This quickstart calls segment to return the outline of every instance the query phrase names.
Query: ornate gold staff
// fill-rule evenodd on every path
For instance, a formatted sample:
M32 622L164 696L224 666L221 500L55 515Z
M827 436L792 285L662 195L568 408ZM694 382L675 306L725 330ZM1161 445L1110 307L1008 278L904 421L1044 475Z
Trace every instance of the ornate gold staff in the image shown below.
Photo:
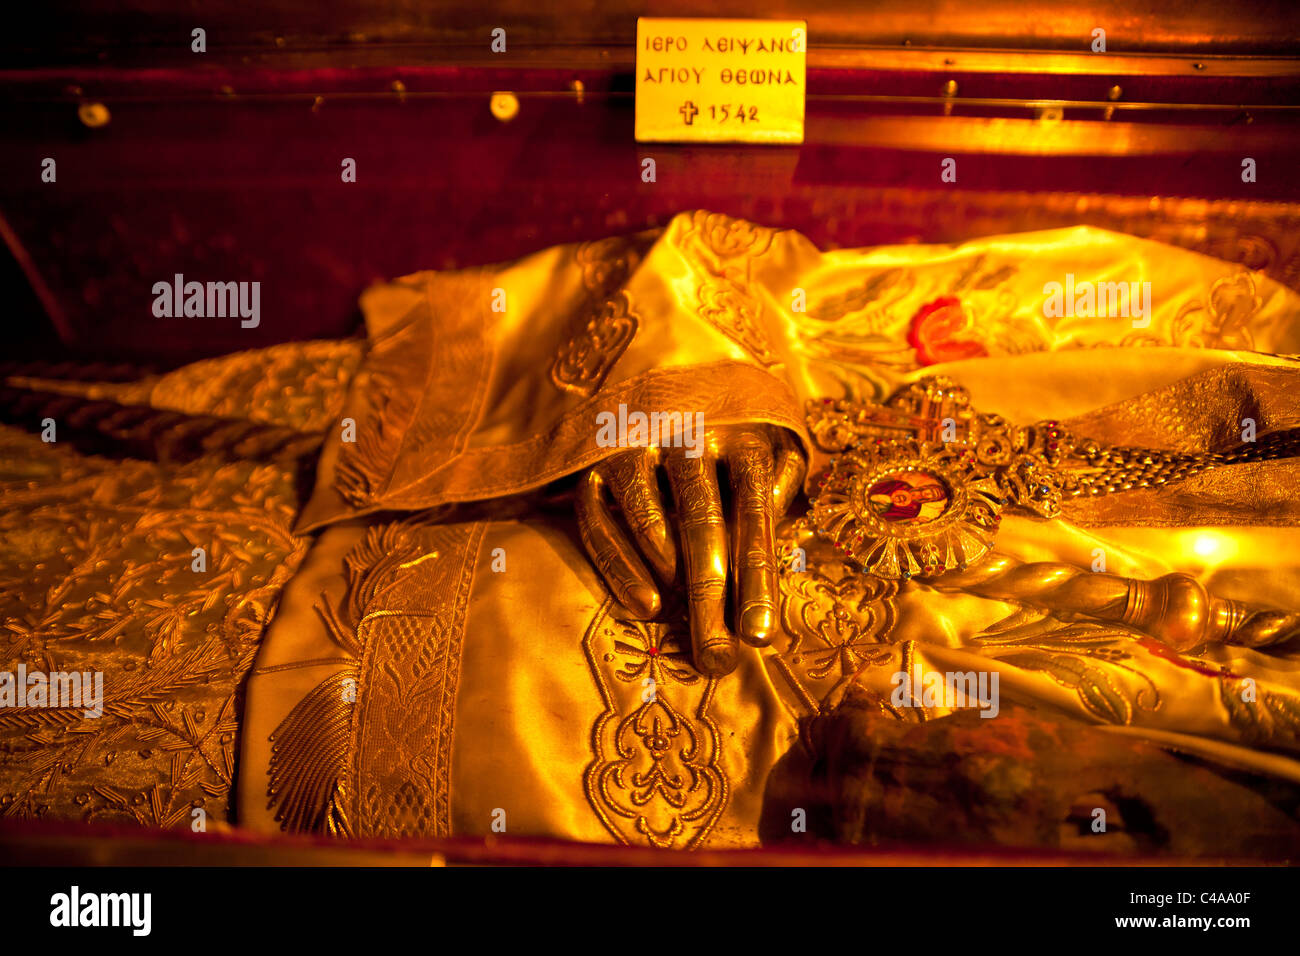
M924 583L941 591L959 591L1120 623L1145 633L1182 652L1211 641L1258 647L1279 643L1300 635L1300 614L1258 607L1213 595L1191 575L1175 572L1149 581L1100 572L1089 572L1061 562L1021 562L1006 555L992 554L973 567L947 572Z

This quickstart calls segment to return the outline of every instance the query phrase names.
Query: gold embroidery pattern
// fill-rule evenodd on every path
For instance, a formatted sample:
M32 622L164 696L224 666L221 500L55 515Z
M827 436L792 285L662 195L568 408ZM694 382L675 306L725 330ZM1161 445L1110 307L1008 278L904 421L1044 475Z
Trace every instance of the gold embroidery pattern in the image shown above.
M351 712L350 701L355 700L356 668L350 667L324 680L300 702L270 736L272 747L268 771L268 807L276 807L275 819L286 832L301 833L322 831L334 835L351 836L352 830L347 810L347 788L345 776Z
M451 834L450 779L455 707L468 602L483 528L482 524L431 527L417 536L421 555L398 567L415 575L411 593L401 597L409 606L396 608L398 601L388 597L389 607L369 610L360 625L366 628L366 649L361 664L360 705L353 738L357 784L356 820L359 833L384 837L443 836Z
M725 361L703 365L655 369L605 387L599 394L578 403L551 429L515 443L466 448L449 455L452 460L443 462L444 447L408 456L399 465L413 480L361 509L361 514L379 510L420 510L459 501L501 497L531 490L609 457L608 449L597 446L592 422L595 412L622 404L642 408L696 408L713 424L761 421L782 426L804 438L804 418L788 385L779 377L751 365ZM299 527L314 528L354 513L320 498L320 487L299 521Z
M682 245L701 278L697 293L699 315L745 349L762 364L769 366L779 362L762 324L762 302L752 291L753 260L767 253L776 233L772 230L723 215L696 211Z
M1075 691L1081 705L1090 713L1104 722L1125 725L1132 722L1132 706L1113 682L1107 672L1077 657L1034 650L1007 655L999 659L1005 662L1024 669L1044 672L1060 686Z
M289 532L296 505L293 469L286 465L201 460L182 465L80 456L7 427L0 432L0 670L102 672L103 716L86 718L83 709L16 708L0 711L0 814L6 817L118 822L189 829L201 815L211 827L229 819L243 682L280 594L305 553L305 541ZM205 549L207 570L194 570L196 546Z
M567 341L556 358L551 370L552 381L559 388L586 396L594 393L634 338L639 325L639 317L632 311L630 295L624 290L609 299L592 314L580 331Z
M344 406L358 422L356 442L341 442L333 482L337 494L354 507L389 503L411 485L461 454L486 391L488 321L470 303L487 302L483 275L443 275L435 285L427 274L392 283L394 293L417 293L412 308L398 324L375 337Z
M862 666L879 663L890 656L887 641L897 619L895 600L899 584L853 570L841 562L829 561L801 572L784 569L779 578L780 610L784 632L776 639L787 643L779 650L778 668L787 679L798 682L793 689L814 712L820 711L839 686L851 679Z
M426 356L432 331L427 305L422 303L413 310L411 317L401 329L372 346L367 362L354 379L353 387L366 409L361 415L353 416L358 425L356 442L342 444L333 483L340 496L357 508L381 499L391 480L394 464L419 411L422 387L429 375Z
M324 596L317 608L335 644L356 663L327 678L300 702L274 732L268 796L282 827L288 831L383 837L444 836L450 834L450 761L465 616L482 525L429 526L420 517L373 527L345 560L346 591L338 609Z
M889 268L867 279L858 285L843 292L827 295L808 307L806 314L809 319L825 323L841 323L853 316L861 325L861 332L879 334L882 326L890 320L889 307L906 297L915 285L915 275L911 270L900 268Z
M1044 673L1059 685L1075 692L1082 707L1102 722L1125 725L1131 724L1137 710L1159 711L1163 704L1157 686L1150 676L1131 663L1133 656L1126 648L1132 646L1137 635L1127 630L1088 623L1059 624L1042 613L1030 611L1027 615L1015 615L1016 621L1038 613L1041 621L1004 629L992 628L977 638L978 643L988 646L1016 648L1012 653L997 655L997 660L1020 668ZM1124 671L1140 678L1148 685L1131 698L1115 681L1115 671Z
M603 298L625 283L640 262L646 250L651 247L661 234L663 230L650 230L635 235L615 237L581 243L575 251L575 260L582 268L584 287L597 298Z
M348 384L363 360L364 344L357 340L288 343L197 362L160 377L150 390L149 404L192 414L239 417L313 433L324 432L339 417Z
M167 373L128 382L82 382L13 375L5 379L10 386L134 405L144 405L194 415L233 418L315 434L325 431L341 412L347 385L362 361L363 343L357 340L292 342L198 361Z
M337 835L354 835L349 795L352 791L351 759L355 705L368 631L362 627L377 596L386 592L391 586L386 577L416 559L419 552L406 524L398 522L369 528L365 538L344 559L345 592L337 609L325 593L315 606L331 640L351 661L341 670L325 679L297 704L271 734L272 751L268 771L267 807L275 809L275 819L287 833L325 832Z
M1293 695L1264 690L1257 683L1252 688L1244 678L1225 675L1219 678L1219 696L1232 725L1248 743L1257 746L1267 746L1300 750L1300 700ZM1246 700L1251 690L1255 700Z
M584 787L589 803L613 836L624 844L643 843L662 848L694 848L706 840L727 803L730 787L720 764L721 736L709 710L717 679L705 679L690 666L680 626L621 621L611 616L612 600L607 599L588 626L583 642L584 653L599 690L604 708L592 731L593 760L584 775Z
M1173 344L1205 348L1254 350L1254 342L1249 326L1262 306L1255 281L1249 272L1244 271L1221 278L1215 282L1205 303L1190 303L1182 308L1174 319L1172 332Z
M1230 364L1204 371L1172 384L1064 421L1064 427L1108 443L1192 452L1232 450L1242 443L1241 422L1249 417L1256 423L1260 436L1300 426L1294 395L1297 379L1294 369ZM1136 488L1109 496L1067 499L1062 508L1064 516L1078 525L1187 526L1222 524L1285 525L1297 522L1295 459L1242 464L1196 474L1175 485L1153 489Z
M1241 421L1248 416L1255 421L1260 434L1296 427L1300 421L1293 398L1298 377L1294 369L1283 367L1260 367L1233 363L1209 369L1176 382L1070 419L1061 424L1075 434L1085 434L1102 443L1192 452L1233 449L1241 443Z
M625 283L640 262L645 250L659 235L658 230L629 237L617 237L579 244L574 253L575 262L581 267L588 302L581 308L552 365L551 380L558 388L587 396L597 391L606 376L634 338L639 326L639 318L632 309L630 294L618 288Z

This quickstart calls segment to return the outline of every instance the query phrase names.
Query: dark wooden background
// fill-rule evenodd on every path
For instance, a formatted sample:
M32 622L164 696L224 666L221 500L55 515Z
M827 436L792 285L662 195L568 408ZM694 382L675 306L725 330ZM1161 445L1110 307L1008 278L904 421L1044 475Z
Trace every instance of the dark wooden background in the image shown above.
M566 3L561 14L534 3L429 5L406 2L170 3L98 0L47 4L38 23L0 37L0 224L8 253L0 264L7 358L90 357L161 365L285 340L354 334L357 296L366 284L391 275L512 258L548 244L662 225L677 210L703 207L803 231L824 246L967 239L976 235L1085 222L1150 235L1250 264L1300 288L1300 62L1300 6L1288 3L1023 4L938 2L710 4L710 15L806 17L810 36L807 142L801 148L639 146L633 142L632 56L636 14L691 15L685 3ZM262 282L262 325L245 331L236 320L153 318L151 286L180 272L188 279ZM494 90L512 90L522 104L515 119L502 123L487 108ZM87 104L103 105L110 121L92 129L78 115ZM959 159L957 184L940 183L938 163L947 155ZM190 52L190 29L207 29L208 54ZM1108 53L1088 51L1094 26L1107 28ZM507 29L507 54L489 52L490 30ZM1257 159L1259 182L1241 183L1243 156ZM57 184L39 180L44 157L57 159ZM358 182L341 183L342 158L357 160ZM640 179L644 157L657 160L657 182Z

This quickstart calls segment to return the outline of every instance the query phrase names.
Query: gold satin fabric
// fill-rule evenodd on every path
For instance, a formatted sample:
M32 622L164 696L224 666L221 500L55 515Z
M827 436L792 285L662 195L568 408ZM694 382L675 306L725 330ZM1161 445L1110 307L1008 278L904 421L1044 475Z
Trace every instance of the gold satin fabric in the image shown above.
M449 274L421 273L372 290L363 301L373 346L342 413L358 424L355 444L332 435L301 528L327 526L271 628L249 690L240 793L242 822L269 832L287 805L302 828L380 835L505 832L679 847L755 845L768 775L779 759L798 757L798 719L833 707L851 680L889 700L889 677L904 669L997 670L1005 697L1300 783L1300 660L1292 650L1208 646L1183 656L1122 625L1062 619L1030 604L879 581L814 548L807 570L780 576L783 635L767 650L745 650L736 673L709 681L690 668L680 610L651 625L621 619L564 519L545 515L438 529L432 506L525 491L598 460L593 411L623 402L648 410L703 410L710 426L748 419L787 425L807 444L802 403L827 396L882 399L900 383L939 372L968 387L976 407L1024 423L1052 417L1111 442L1197 451L1230 444L1247 411L1262 429L1295 427L1300 297L1255 272L1152 242L1081 227L946 245L819 253L804 237L700 212L678 216L659 234L547 250L512 265ZM1108 572L1146 579L1183 570L1220 596L1293 610L1300 596L1294 464L1276 461L1213 470L1181 485L1076 503L1056 521L1007 516L995 549L1020 560L1067 562L1086 572L1103 551ZM1150 326L1138 330L1129 318L1044 318L1044 285L1073 281L1152 281ZM436 660L440 719L394 744L427 660ZM271 739L306 741L326 725L335 744L272 753ZM386 678L375 682L382 634L401 635ZM346 707L316 690L350 679L359 697ZM392 563L366 537L378 535L408 557ZM895 716L930 720L948 711L940 705ZM411 511L411 519L362 518L379 510ZM659 697L642 699L643 680L653 674ZM505 290L505 312L492 312L494 290ZM1255 681L1255 701L1241 699L1244 679Z
M604 409L700 411L710 425L766 421L801 433L802 406L783 376L770 371L782 361L760 320L763 307L753 280L754 265L773 248L773 232L742 222L700 214L676 218L663 236L652 234L549 249L510 265L447 273L418 273L369 290L361 300L372 347L348 399L342 419L357 423L356 442L345 441L339 429L323 452L314 495L298 521L300 530L313 530L341 518L386 510L408 510L524 492L596 462L610 454L596 443L595 416Z
M417 529L410 553L386 539L405 560L385 569L372 560L356 578L373 598L361 617L357 653L347 653L319 625L322 606L343 604L346 587L345 558L362 543L368 529L353 522L327 529L285 594L277 621L250 680L241 777L241 824L269 832L280 829L268 797L272 742L312 690L334 675L352 676L359 718L337 753L313 754L314 766L340 780L333 832L384 837L492 833L497 822L508 833L672 846L753 845L762 808L766 774L797 736L796 714L762 660L752 654L726 679L710 681L692 671L685 620L649 624L623 619L565 524L545 519ZM469 569L472 583L462 600L431 585L439 562ZM667 746L660 777L637 787L632 776L656 767L642 734L657 720ZM420 695L445 691L454 690L454 713L441 723L418 712ZM656 701L643 711L644 678L656 676ZM387 661L375 660L384 641L407 648ZM460 639L456 660L447 660L447 644ZM443 662L434 670L420 668L427 657ZM322 715L306 726L319 730L327 719Z
M1171 348L1181 352L1300 352L1300 335L1288 318L1295 294L1259 273L1150 241L1082 227L991 238L955 246L908 246L822 253L801 235L700 211L676 216L663 231L545 250L512 264L452 272L421 272L372 288L361 299L372 348L349 395L342 419L356 423L355 442L336 427L322 455L316 489L297 526L310 531L342 518L384 510L409 510L520 493L592 464L611 452L596 445L595 415L604 410L700 411L709 426L761 421L788 427L804 441L802 402L827 395L882 399L913 370L962 358L999 359L1100 348ZM1126 316L1044 318L1045 283L1065 283L1068 274L1075 285L1116 281L1151 283L1149 325L1138 330ZM1096 396L1059 389L1095 405L1133 395L1122 376L1108 376ZM1044 416L1075 399L1040 395ZM1176 359L1161 384L1178 378Z

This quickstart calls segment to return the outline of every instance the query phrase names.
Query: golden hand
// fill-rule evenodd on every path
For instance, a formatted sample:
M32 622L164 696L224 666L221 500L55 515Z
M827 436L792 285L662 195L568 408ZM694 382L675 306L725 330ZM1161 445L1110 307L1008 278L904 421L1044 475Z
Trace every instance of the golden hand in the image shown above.
M724 675L737 666L738 636L753 646L766 646L773 637L778 625L774 524L800 490L806 466L799 448L783 429L762 425L707 429L702 454L689 458L682 447L635 448L617 453L584 473L578 490L577 515L584 547L616 598L635 616L647 618L657 615L663 606L658 585L672 586L679 579L677 549L659 488L659 468L665 472L672 495L684 569L694 660L701 673ZM730 485L732 514L729 542L717 475L718 463L725 464ZM727 626L725 608L729 581L734 599L734 629ZM606 489L618 509L631 541L606 502ZM642 557L654 568L653 578Z

